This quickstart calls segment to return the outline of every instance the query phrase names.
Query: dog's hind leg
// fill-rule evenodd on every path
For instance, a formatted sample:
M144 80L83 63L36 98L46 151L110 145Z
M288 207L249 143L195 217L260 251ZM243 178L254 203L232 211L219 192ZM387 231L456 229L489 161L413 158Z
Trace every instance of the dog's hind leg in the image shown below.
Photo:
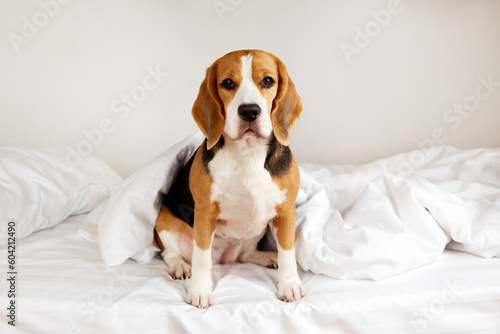
M191 260L193 245L193 232L192 227L187 224L183 221L172 214L169 209L162 205L156 224L155 232L155 236L157 243L160 248L163 259L167 266L167 271L170 276L175 279L187 279L191 277L191 266L188 264Z
M269 251L259 251L257 248L258 244L265 234L267 229L267 227L260 235L250 239L245 240L241 251L239 257L238 255L238 260L243 263L252 263L260 265L265 267L272 268L278 268L277 252Z

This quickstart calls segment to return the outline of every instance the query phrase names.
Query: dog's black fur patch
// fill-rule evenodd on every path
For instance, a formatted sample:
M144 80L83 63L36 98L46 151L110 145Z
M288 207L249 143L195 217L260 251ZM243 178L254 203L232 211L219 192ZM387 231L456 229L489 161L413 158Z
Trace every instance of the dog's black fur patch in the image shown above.
M208 165L218 151L223 148L225 142L223 136L221 136L219 140L212 148L212 149L208 150L206 144L207 140L205 140L201 147L203 149L202 154L202 160L208 174L209 173L208 166Z
M197 151L196 151L187 163L178 173L174 181L167 194L163 197L162 204L166 206L175 216L192 226L194 225L194 201L189 186L189 177L191 168Z
M195 156L199 150L202 150L202 160L208 174L208 165L215 155L216 152L224 146L224 140L222 136L218 143L211 149L207 151L207 141L205 140L195 153L191 157L184 167L179 171L174 181L167 194L163 196L162 204L166 206L174 215L185 222L190 226L194 226L194 200L190 189L189 178L191 169Z
M292 160L292 156L290 148L288 146L284 146L279 143L274 136L270 141L264 166L267 171L273 176L280 176L287 173L291 165Z

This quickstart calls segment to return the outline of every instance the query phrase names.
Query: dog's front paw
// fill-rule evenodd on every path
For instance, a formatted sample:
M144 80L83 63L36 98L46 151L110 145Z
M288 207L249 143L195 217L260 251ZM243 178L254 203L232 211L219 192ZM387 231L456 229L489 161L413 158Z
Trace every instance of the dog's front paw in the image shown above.
M195 282L197 281L192 282L188 290L187 299L187 303L199 308L199 309L203 309L208 307L213 304L212 293L212 284L210 280L206 282Z
M174 279L181 279L179 280L189 279L191 276L191 267L187 263L182 260L168 266L167 273Z
M296 300L300 299L305 295L305 290L298 276L292 276L278 281L278 298L286 302L292 302Z

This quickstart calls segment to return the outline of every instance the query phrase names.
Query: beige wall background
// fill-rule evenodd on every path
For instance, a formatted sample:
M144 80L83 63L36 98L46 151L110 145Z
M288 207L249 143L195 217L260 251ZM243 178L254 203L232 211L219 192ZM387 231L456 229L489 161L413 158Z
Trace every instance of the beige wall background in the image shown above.
M330 164L360 164L400 152L444 144L465 148L500 147L500 1L472 0L329 1L199 0L178 1L86 0L1 0L0 6L0 145L24 143L54 144L66 147L69 154L91 154L106 161L123 176L128 175L170 146L197 130L189 112L206 69L215 59L232 50L250 48L268 50L283 60L303 100L304 114L292 134L291 146L299 162L312 162Z

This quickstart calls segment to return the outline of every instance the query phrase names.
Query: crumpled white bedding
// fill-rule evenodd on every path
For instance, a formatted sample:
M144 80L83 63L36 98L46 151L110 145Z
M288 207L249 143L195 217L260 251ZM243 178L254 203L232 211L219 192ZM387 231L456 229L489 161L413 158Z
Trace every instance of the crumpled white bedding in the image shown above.
M361 166L332 166L300 164L301 173L300 190L296 201L297 213L296 251L298 263L303 269L337 278L347 279L364 278L381 280L428 263L438 257L446 247L485 257L500 256L500 149L460 150L446 145L401 154ZM159 206L159 192L167 190L177 169L189 159L190 155L204 138L199 132L163 153L126 180L113 191L110 199L89 215L79 232L86 239L99 242L102 256L108 266L118 265L130 258L147 264L154 256L153 229Z
M5 315L0 323L0 333L78 333L82 334L193 333L329 333L458 333L491 334L500 332L500 258L485 259L465 253L446 250L431 263L405 274L381 281L359 280L340 280L299 270L299 274L306 290L306 295L301 300L291 303L281 302L276 295L277 270L251 264L214 265L212 272L214 284L214 305L201 311L185 302L189 281L172 280L166 271L165 263L156 257L146 266L130 260L117 267L106 269L97 244L81 239L76 233L85 216L74 216L53 227L37 232L19 241L17 270L19 274L17 289L18 318L15 329L8 324ZM0 305L6 308L9 302L7 295L7 280L1 279L0 288ZM0 262L6 264L8 252L5 246L0 246Z
M442 253L445 247L485 257L498 257L500 253L500 149L486 149L460 150L446 145L401 154L358 167L350 166L327 166L302 164L300 189L297 201L297 225L296 244L297 260L303 269L337 278L351 279L356 278L384 279L430 262Z

